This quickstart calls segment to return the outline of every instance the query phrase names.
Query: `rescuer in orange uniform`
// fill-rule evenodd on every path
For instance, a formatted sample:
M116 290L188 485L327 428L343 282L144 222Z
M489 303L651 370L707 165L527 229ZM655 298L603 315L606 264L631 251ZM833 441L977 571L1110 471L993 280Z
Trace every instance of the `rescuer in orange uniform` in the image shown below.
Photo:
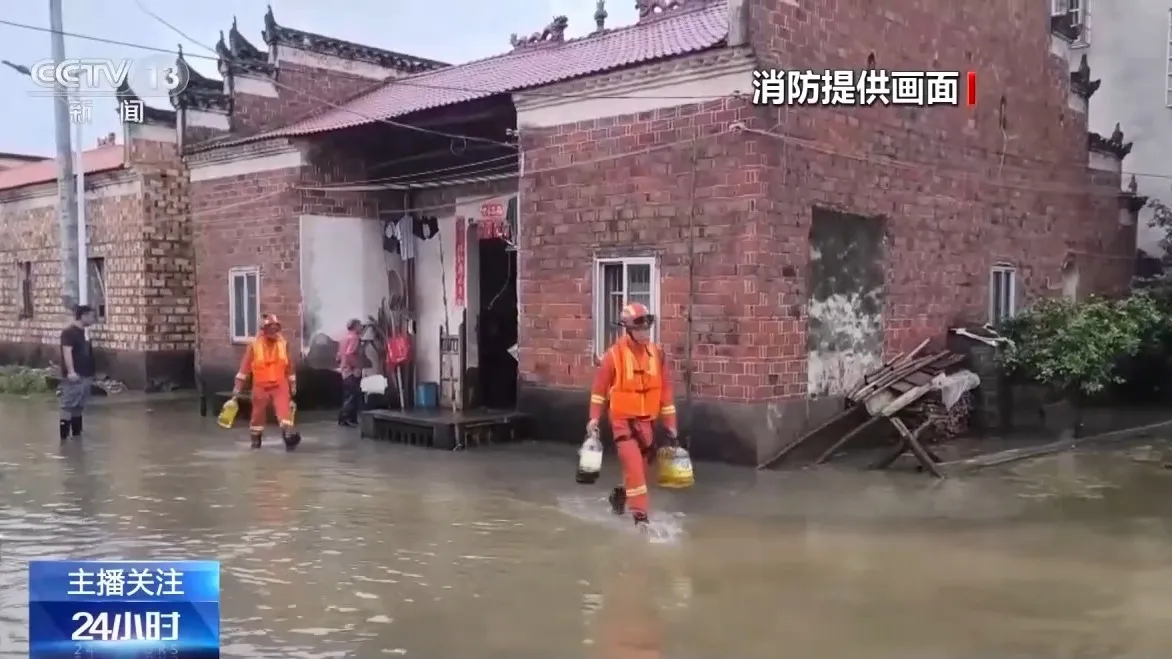
M252 380L250 432L252 449L260 448L269 406L273 408L279 423L287 450L293 450L302 440L293 423L291 404L296 392L296 377L286 341L281 333L282 327L275 315L267 314L262 317L261 329L255 340L248 346L235 379L233 397L239 397L250 375Z
M622 308L619 323L626 331L606 353L597 371L591 393L588 433L597 432L603 407L609 397L609 418L623 472L624 486L615 488L608 498L614 513L621 515L629 508L637 525L648 524L648 492L644 465L654 457L653 422L659 418L674 442L678 434L676 412L666 360L663 353L649 338L655 318L643 304L631 303Z

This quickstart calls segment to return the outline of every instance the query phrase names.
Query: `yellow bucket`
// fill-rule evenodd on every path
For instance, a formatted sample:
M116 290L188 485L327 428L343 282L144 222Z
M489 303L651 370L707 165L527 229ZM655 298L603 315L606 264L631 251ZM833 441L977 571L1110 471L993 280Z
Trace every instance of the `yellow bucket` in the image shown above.
M232 398L227 401L222 408L217 420L218 424L223 428L227 429L231 429L239 411L239 404L235 398Z
M690 456L686 450L681 448L663 447L657 453L657 482L660 487L675 489L681 489L691 487L694 483L694 475Z

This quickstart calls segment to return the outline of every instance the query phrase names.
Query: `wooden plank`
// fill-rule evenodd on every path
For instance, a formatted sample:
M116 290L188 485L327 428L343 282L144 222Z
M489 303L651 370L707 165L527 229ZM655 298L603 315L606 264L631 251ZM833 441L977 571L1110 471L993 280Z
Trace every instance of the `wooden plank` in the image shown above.
M934 457L920 444L918 437L930 423L925 421L913 434L898 417L889 417L891 422L903 437L908 446L924 468L936 478L943 479L944 475L940 470Z
M852 415L860 415L862 408L858 407L851 407L840 412L824 423L812 430L805 433L794 441L781 448L777 454L758 465L757 469L769 469L775 466L793 451L810 439L835 424L841 423Z
M885 378L865 387L858 395L857 400L868 397L876 392L881 390L902 379L909 374L918 371L926 365L932 363L950 353L946 350L933 355L916 360L905 365L895 371Z
M907 374L907 376L901 381L910 385L908 388L925 384L931 381L935 377L923 371Z
M843 436L834 444L815 460L814 464L818 465L823 464L850 441L864 430L873 426L881 417L873 416L864 423L858 426Z
M918 386L906 392L900 396L880 412L880 415L886 417L892 417L899 412L925 395L932 387L931 382Z

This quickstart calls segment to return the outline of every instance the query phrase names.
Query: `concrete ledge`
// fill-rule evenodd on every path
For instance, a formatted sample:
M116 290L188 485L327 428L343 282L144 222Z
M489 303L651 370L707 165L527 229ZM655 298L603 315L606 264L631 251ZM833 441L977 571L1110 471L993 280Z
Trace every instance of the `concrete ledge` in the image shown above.
M691 410L687 409L682 396L677 394L676 406L680 410L681 438L696 460L756 467L762 460L775 454L781 447L794 441L805 431L819 425L842 409L841 400L829 398L815 401L800 399L752 403L699 399L693 400ZM559 443L576 444L583 440L589 405L589 392L585 389L547 387L522 381L519 388L518 409L532 419L532 436L541 440ZM613 450L608 423L603 419L602 434L607 451Z
M1102 433L1085 437L1059 440L1051 443L1000 451L970 458L940 463L939 468L947 475L957 475L1053 454L1059 452L1141 438L1151 434L1172 430L1172 419L1152 424Z

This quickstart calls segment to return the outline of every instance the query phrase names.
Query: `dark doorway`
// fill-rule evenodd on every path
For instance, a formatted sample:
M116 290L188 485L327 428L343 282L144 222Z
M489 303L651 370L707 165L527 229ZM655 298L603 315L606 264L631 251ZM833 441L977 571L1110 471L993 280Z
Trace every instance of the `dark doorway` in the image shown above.
M481 400L486 408L505 409L515 407L517 400L518 363L509 350L518 342L517 277L517 253L505 240L498 238L480 240L479 247L480 312L478 326L478 357Z

